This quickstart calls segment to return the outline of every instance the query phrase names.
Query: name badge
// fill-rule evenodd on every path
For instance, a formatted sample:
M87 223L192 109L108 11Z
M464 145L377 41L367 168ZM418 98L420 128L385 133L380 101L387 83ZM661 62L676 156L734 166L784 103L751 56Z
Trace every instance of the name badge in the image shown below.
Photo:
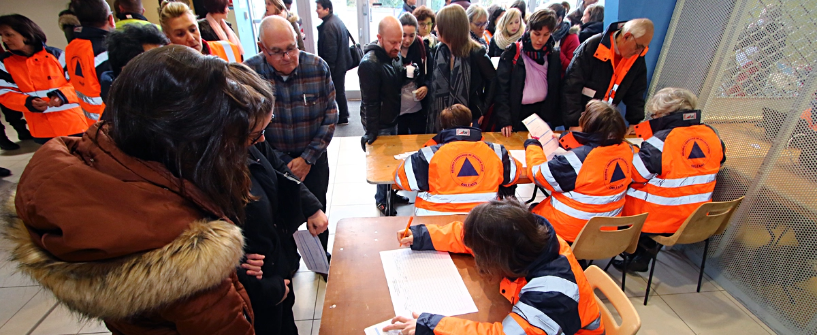
M683 119L684 121L689 120L695 120L696 118L696 113L684 113L683 115Z
M595 97L596 92L597 91L587 87L584 87L582 90L582 94L588 97L593 98Z
M470 136L470 129L456 129L456 135L459 136Z

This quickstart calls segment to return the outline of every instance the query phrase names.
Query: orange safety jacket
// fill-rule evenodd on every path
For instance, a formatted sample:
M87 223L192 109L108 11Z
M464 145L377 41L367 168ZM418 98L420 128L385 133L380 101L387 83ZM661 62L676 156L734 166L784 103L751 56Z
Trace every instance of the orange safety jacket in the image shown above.
M103 72L110 70L105 42L108 31L92 27L77 27L75 31L75 37L68 45L63 53L64 63L71 83L74 87L79 98L79 103L86 117L89 126L99 121L105 108L105 104L101 96L101 90L100 79Z
M549 237L549 247L529 266L527 276L520 278L504 278L500 284L500 293L514 305L510 314L501 322L492 323L471 321L458 318L426 313L421 314L416 323L416 335L447 334L514 335L536 334L559 335L563 334L594 335L605 334L605 329L593 291L573 254L569 245L555 234L553 228L545 218L537 216L537 222L548 227ZM433 250L460 253L473 253L463 244L463 222L453 222L445 226L427 225L417 225L411 227L414 239L411 249L416 250Z
M637 136L644 139L639 152L634 156L632 174L634 181L627 193L623 215L635 215L650 212L641 232L659 234L676 232L685 219L702 204L711 201L719 169L725 161L725 146L714 129L701 123L701 110L687 110L673 113L657 119L645 121L635 126Z
M528 175L533 177L535 184L550 191L550 196L535 207L532 212L548 219L559 236L569 242L573 242L591 217L600 216L611 217L620 216L625 201L624 199L628 186L632 182L631 171L632 159L635 152L634 147L625 141L618 143L604 143L599 134L587 134L579 132L567 132L560 140L561 146L569 151L563 155L556 155L549 162L538 140L527 140L525 144Z
M59 49L43 45L29 57L13 50L0 54L0 103L8 108L23 112L32 136L36 138L50 138L83 133L88 127L83 113L78 103L78 99L73 87L68 81L63 67L58 60L63 52ZM64 103L60 107L48 107L44 112L34 108L32 102L36 97L48 102L53 97L58 97Z
M497 199L500 186L510 186L517 182L522 170L522 164L514 159L502 145L482 141L482 133L478 128L463 127L444 130L436 136L434 141L440 144L425 147L409 157L396 168L394 180L398 187L405 190L419 191L415 203L415 215L425 215L467 214L476 205Z
M232 63L239 62L243 62L243 58L238 47L230 42L226 41L204 41L202 51L203 54L216 56L228 62Z
M625 59L621 57L616 63L615 45L615 33L605 36L606 38L598 46L594 55L594 57L604 62L609 60L614 70L608 87L602 100L608 103L613 104L616 92L632 66L639 58L645 56L649 49L648 47L645 47L643 51L639 54ZM620 23L620 27L623 27L624 23ZM609 45L605 44L606 41Z

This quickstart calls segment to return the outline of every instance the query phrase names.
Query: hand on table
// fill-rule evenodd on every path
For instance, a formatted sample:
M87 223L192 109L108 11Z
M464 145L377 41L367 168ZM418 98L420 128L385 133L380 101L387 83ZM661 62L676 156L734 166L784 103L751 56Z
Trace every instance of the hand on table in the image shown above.
M255 254L247 254L245 263L241 264L241 267L247 270L247 275L254 276L258 279L262 279L263 272L261 269L264 263L265 255Z
M307 219L307 229L313 236L317 236L318 234L322 233L327 230L328 224L328 218L322 210L319 210Z
M510 126L503 127L501 130L502 134L506 137L510 137L513 131L512 126L508 125Z
M303 181L309 172L311 167L302 157L298 157L289 162L287 166L293 173L297 177L302 181Z
M419 318L419 314L415 312L416 313L412 313L413 317L414 318L410 318L402 316L396 316L391 320L392 324L387 326L383 328L383 331L399 330L402 335L414 335L415 333L417 318Z
M626 135L627 133L627 135L631 135L635 134L635 125L630 125L628 128Z
M410 247L413 243L413 235L411 230L409 230L407 235L404 235L406 230L402 229L397 232L397 237L399 244L400 242L400 247Z
M363 151L366 152L366 144L370 144L369 145L373 144L376 139L377 139L377 135L372 135L366 134L361 137L361 146Z

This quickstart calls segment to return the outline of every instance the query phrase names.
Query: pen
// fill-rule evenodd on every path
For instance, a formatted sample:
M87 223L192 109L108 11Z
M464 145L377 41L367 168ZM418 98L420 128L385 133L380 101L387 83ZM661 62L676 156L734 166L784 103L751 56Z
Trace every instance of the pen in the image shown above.
M408 221L408 222L405 229L403 236L401 239L406 237L409 233L409 229L414 217L412 215ZM402 246L402 243L399 245Z

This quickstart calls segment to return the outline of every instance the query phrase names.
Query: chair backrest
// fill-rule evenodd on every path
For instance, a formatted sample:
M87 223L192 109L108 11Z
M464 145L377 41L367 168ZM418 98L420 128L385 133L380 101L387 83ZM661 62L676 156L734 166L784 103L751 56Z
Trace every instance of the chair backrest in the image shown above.
M619 325L607 307L598 296L594 295L600 311L605 330L605 335L633 335L637 333L641 325L640 317L630 300L620 288L618 284L597 266L591 265L584 271L589 284L594 290L598 289L610 301L622 320Z
M678 244L690 244L703 241L714 235L722 233L726 228L735 210L743 199L742 197L735 200L724 202L711 202L702 204L697 210L690 215L676 232L671 236L663 238L658 242L663 245L668 246Z
M592 260L599 259L610 258L624 252L633 253L635 251L640 233L648 214L644 213L636 216L614 217L594 217L589 220L577 237L572 245L573 254L578 259Z

